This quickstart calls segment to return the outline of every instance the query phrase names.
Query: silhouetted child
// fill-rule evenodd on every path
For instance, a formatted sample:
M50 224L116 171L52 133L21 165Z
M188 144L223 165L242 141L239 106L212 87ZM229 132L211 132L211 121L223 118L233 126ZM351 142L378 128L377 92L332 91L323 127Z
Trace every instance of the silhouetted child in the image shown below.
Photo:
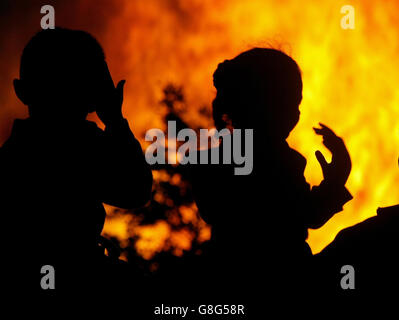
M115 87L108 69L102 48L92 36L85 32L58 28L38 32L29 42L22 53L19 79L14 80L15 91L18 97L29 108L29 118L15 121L11 135L0 151L0 156L3 187L8 189L2 192L2 203L3 216L8 216L7 248L8 257L12 262L9 267L22 279L18 290L40 289L40 267L48 264L55 267L57 294L62 294L67 287L77 293L94 285L103 286L107 280L102 274L106 264L98 245L105 217L105 212L102 203L128 209L144 205L150 198L152 182L151 170L145 161L140 144L135 138L121 112L124 80ZM96 124L86 120L86 116L94 110L105 126L105 130L98 128Z
M302 99L302 83L300 69L294 60L282 52L274 49L254 48L220 64L214 74L214 84L218 92L213 102L213 116L216 128L254 129L254 151L253 170L250 175L234 175L234 165L193 165L193 188L199 210L203 218L212 225L212 236L208 258L210 268L206 273L218 284L223 283L244 295L249 292L238 289L241 284L249 286L259 286L265 290L275 290L277 286L286 291L290 284L295 285L294 281L306 278L307 264L312 254L306 242L308 228L319 228L336 213L342 210L343 205L352 198L345 185L351 169L351 161L343 141L324 125L314 131L324 138L324 144L333 154L332 163L327 163L319 150L316 154L323 170L324 179L319 186L311 188L304 176L306 160L301 154L289 147L286 140L300 118L299 105ZM218 149L223 149L223 140Z

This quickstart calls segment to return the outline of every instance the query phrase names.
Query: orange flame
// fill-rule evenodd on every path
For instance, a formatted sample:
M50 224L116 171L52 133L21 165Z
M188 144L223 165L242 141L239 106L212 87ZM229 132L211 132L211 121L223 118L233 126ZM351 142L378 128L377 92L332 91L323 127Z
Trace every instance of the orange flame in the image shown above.
M133 127L142 130L154 127L164 128L161 122L162 111L157 103L162 99L162 87L169 82L184 86L187 104L190 108L185 121L197 124L198 111L202 105L210 105L215 93L212 84L212 74L219 62L253 46L265 46L276 44L295 58L302 69L304 86L300 123L289 138L290 144L306 156L308 164L305 174L310 184L318 184L322 178L321 171L313 153L318 149L323 149L320 139L310 129L320 121L331 126L346 142L353 160L353 169L348 185L355 199L319 230L311 231L308 240L314 253L319 251L332 240L338 231L374 215L377 207L397 203L399 199L399 175L397 164L399 149L399 36L398 2L393 1L376 2L370 1L330 1L322 3L318 1L220 1L180 1L164 2L151 0L144 2L129 2L109 32L119 40L121 32L116 30L121 24L129 28L123 32L122 48L128 58L126 62L128 92L125 105ZM345 30L341 28L341 6L351 3L355 9L355 30ZM115 43L114 39L106 44L106 50ZM111 65L119 64L110 58Z
M345 210L334 217L321 229L310 232L308 241L314 253L319 251L332 240L338 231L374 215L377 207L395 204L399 199L399 172L397 166L399 146L399 3L394 0L379 1L365 0L316 1L270 0L223 0L163 1L159 0L131 1L110 1L117 10L101 11L100 19L109 12L106 30L99 33L88 23L79 24L69 21L86 19L89 11L96 11L96 2L82 2L82 12L59 15L57 22L66 27L78 28L83 27L97 36L104 47L114 80L127 79L124 110L134 132L140 139L149 128L164 128L163 117L165 111L158 102L163 98L162 90L168 82L183 86L188 109L184 120L193 126L212 127L212 121L199 116L200 108L210 105L215 93L212 83L212 75L218 63L254 46L277 46L293 56L302 69L304 86L300 122L289 138L289 143L309 160L305 174L310 184L318 184L322 178L319 166L314 156L314 151L323 147L319 138L310 129L320 121L330 126L345 140L352 157L353 169L348 185L355 199L345 206ZM187 234L171 235L169 226L158 222L152 227L137 229L143 240L137 249L149 258L169 242L178 250L187 250ZM107 234L116 235L122 240L132 234L131 228L132 222L111 215L104 230ZM2 104L8 104L16 107L0 110L4 123L20 112L22 106L17 107L11 92L11 80L3 83L4 77L0 83L9 90L2 94ZM352 4L355 9L355 30L343 30L340 25L342 5ZM205 239L210 236L210 230L203 227Z

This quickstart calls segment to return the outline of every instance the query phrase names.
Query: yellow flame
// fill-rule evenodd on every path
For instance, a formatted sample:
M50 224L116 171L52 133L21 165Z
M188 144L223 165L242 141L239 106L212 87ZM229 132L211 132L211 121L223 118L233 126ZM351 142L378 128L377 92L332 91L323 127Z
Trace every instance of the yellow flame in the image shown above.
M320 121L330 126L345 139L353 160L353 170L347 186L356 198L345 206L345 210L334 217L322 228L311 232L308 240L314 252L318 252L333 239L338 231L374 215L377 207L397 203L399 199L399 174L397 166L399 147L399 3L395 1L318 1L314 0L300 1L263 0L243 1L165 1L148 0L144 2L128 1L120 16L115 17L105 36L105 48L113 71L127 79L125 109L136 133L155 127L164 128L162 121L163 112L158 103L162 98L162 89L169 81L184 86L186 103L190 108L185 120L189 123L199 124L198 110L204 105L210 105L215 93L212 83L212 74L218 63L254 46L277 45L295 58L302 69L304 86L300 123L290 136L289 143L309 159L305 175L312 185L318 184L322 178L321 171L313 153L318 149L324 150L319 137L315 136L311 128ZM351 4L355 9L355 30L345 30L341 28L341 6ZM169 233L167 226L162 224L154 227L163 236ZM124 64L112 57L126 56ZM211 128L211 120L200 124Z

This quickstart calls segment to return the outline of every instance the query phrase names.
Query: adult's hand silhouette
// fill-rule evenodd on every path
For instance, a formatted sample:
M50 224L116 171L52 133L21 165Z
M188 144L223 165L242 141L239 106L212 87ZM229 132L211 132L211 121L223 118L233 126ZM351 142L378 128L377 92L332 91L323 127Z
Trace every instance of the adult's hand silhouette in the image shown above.
M107 126L111 125L115 123L119 123L123 118L122 112L123 96L123 91L124 85L126 81L124 80L119 81L116 87L115 87L110 73L107 65L104 60L104 68L102 78L99 83L101 83L98 97L96 103L96 112L101 121Z
M319 150L315 152L316 157L320 164L323 172L324 180L330 183L341 185L345 185L351 171L351 159L348 151L342 138L338 137L330 128L323 124L319 122L320 128L313 128L316 134L323 136L323 143L326 147L332 154L332 159L331 164L327 162L324 156Z

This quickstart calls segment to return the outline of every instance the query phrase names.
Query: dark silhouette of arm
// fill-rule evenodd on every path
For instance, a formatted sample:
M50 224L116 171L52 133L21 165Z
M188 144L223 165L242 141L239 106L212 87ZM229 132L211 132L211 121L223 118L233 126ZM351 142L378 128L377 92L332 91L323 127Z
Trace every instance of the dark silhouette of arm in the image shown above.
M291 149L289 156L290 162L294 169L288 177L289 184L285 186L287 194L283 193L283 200L287 195L290 200L287 204L290 211L300 212L302 220L307 228L317 229L324 225L327 221L337 213L343 210L344 204L351 200L352 196L345 186L343 182L338 182L335 180L324 179L318 186L311 187L307 182L304 173L307 161L304 157L294 150Z
M353 198L349 191L342 185L335 185L324 181L318 186L313 187L310 193L309 199L310 203L309 210L306 219L308 227L312 229L316 229L322 226L333 216L337 213L343 210L343 206L349 201Z
M106 160L104 166L105 189L103 202L115 206L122 208L129 209L142 206L150 200L152 184L152 175L150 167L146 162L140 144L134 136L129 127L127 120L122 119L118 123L114 123L107 126L103 134L105 151L104 152Z
M309 228L318 228L325 224L335 213L342 211L344 204L353 198L345 186L351 171L351 159L348 151L342 138L338 137L331 129L320 122L320 128L314 128L315 133L323 137L323 143L332 154L332 162L328 163L321 152L317 151L315 155L321 166L323 172L324 180L318 187L314 187L311 192L311 197L314 209L310 211Z
M115 87L106 62L104 60L103 69L103 78L99 90L99 94L96 98L96 112L101 121L105 124L104 139L105 155L106 161L104 166L105 186L105 191L103 202L117 207L129 209L142 206L150 200L152 184L152 174L149 166L146 162L140 145L134 136L129 127L127 120L123 118L122 109L125 80L121 80Z

